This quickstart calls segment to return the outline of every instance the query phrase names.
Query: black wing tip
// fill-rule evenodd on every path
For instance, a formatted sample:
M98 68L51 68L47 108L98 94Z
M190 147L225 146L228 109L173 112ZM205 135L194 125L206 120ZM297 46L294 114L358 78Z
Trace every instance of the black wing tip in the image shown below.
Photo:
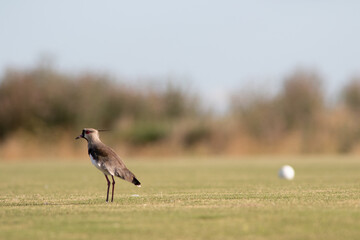
M135 178L137 177L134 177L132 183L138 187L141 187L141 183Z

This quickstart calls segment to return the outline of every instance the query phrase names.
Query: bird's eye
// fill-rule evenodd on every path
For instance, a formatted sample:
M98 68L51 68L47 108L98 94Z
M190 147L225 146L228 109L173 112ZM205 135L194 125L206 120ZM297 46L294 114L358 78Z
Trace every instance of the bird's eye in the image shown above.
M87 130L85 132L86 134L90 134L91 131Z

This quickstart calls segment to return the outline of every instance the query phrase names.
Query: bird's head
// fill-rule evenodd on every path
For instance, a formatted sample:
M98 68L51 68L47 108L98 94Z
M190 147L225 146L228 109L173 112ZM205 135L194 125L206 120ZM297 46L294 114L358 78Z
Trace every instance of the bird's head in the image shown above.
M78 139L83 138L87 140L88 141L93 141L99 139L99 131L93 128L84 128L82 131L81 135L80 135L74 139Z

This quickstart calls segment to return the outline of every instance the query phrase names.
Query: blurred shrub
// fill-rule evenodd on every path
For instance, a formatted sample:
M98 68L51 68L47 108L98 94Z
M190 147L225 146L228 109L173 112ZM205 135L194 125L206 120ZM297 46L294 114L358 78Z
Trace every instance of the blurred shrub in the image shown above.
M126 139L130 141L133 144L138 145L142 145L150 143L154 143L159 141L163 139L169 135L169 129L165 124L161 124L154 122L138 122L133 125L126 133Z
M258 93L253 93L250 95L234 95L232 98L231 110L232 112L238 120L239 125L249 134L259 140L265 140L263 141L273 140L277 136L282 133L284 126L284 122L279 108L277 102L275 98L271 98Z
M341 100L345 105L348 110L349 110L353 113L359 114L360 112L360 79L355 78L347 84L344 87L341 94Z
M338 151L342 153L348 153L354 151L357 145L359 145L360 139L360 126L359 122L360 110L360 78L353 78L349 83L345 84L341 92L340 97L340 101L341 105L344 109L342 114L343 120L336 130L338 143Z
M176 85L169 83L166 88L163 94L163 98L160 100L165 104L164 109L164 116L172 118L177 118L187 116L194 116L199 115L200 108L198 104L197 96L194 94L190 94L188 90L183 88L182 86Z
M324 97L321 86L321 80L315 73L299 71L300 72L296 72L285 80L282 91L279 95L280 110L287 128L292 129L298 127L309 127L309 125L314 123L316 116L322 112L324 107Z
M207 140L211 137L211 129L204 124L200 124L202 125L196 125L192 127L186 132L183 140L183 145L184 143L185 147L189 147L197 144L201 142L203 142Z

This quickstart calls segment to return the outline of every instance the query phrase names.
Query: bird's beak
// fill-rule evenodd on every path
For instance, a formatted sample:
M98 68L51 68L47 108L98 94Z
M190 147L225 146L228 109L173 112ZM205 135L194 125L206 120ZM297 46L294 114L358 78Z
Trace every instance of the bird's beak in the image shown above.
M84 138L82 137L84 136L80 135L75 138L76 140L80 138Z

